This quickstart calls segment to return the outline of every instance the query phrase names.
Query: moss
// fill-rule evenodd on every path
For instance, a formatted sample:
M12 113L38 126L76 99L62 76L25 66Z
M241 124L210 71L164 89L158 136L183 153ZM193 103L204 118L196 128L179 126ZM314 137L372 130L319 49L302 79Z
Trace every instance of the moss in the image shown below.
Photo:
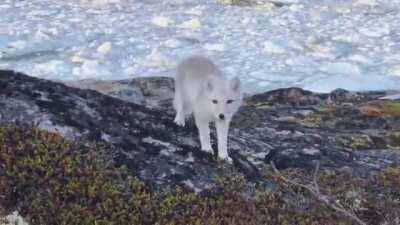
M399 198L400 196L400 168L396 167L388 167L381 173L380 174L378 177L380 184L381 185L388 188L394 187L398 195L399 193Z
M0 191L5 197L0 200L0 204L13 211L17 206L20 213L28 218L30 224L138 224L153 223L146 218L152 218L151 195L139 181L114 168L107 168L105 163L97 157L96 148L83 155L75 145L65 140L61 136L32 128L14 127L16 128L0 128L0 172L0 187Z
M361 115L368 117L377 117L382 115L382 110L378 108L380 107L369 105L363 105L365 106L361 106L357 109L360 111Z
M400 132L394 132L389 135L390 145L390 147L396 149L400 149Z
M112 166L103 161L99 155L102 149L94 148L82 150L77 144L64 140L61 136L31 127L16 126L18 127L0 128L0 201L0 214L4 215L17 209L32 225L47 224L96 225L109 224L135 224L178 225L182 224L237 225L275 224L280 225L318 225L322 224L339 225L352 225L353 221L336 212L316 199L305 189L289 185L282 180L279 174L268 172L266 178L278 186L274 192L249 186L242 176L224 177L218 178L213 186L199 194L188 191L178 186L174 191L166 193L154 193L138 180L130 175L123 169ZM400 215L399 201L400 169L393 167L387 169L377 176L367 180L361 181L350 174L322 174L318 178L321 192L328 194L348 208L353 208L359 217L371 224L383 224L384 220L391 221ZM307 171L295 169L284 171L284 175L302 182L312 182L312 178Z
M385 114L390 115L396 117L400 117L400 104L399 102L389 101L385 101L382 106L382 109Z
M320 106L319 108L317 108L320 113L323 114L328 114L330 115L336 112L338 109L337 107L330 105L324 105Z
M301 124L307 127L319 127L322 121L322 118L320 116L316 115L307 115L301 122Z
M366 149L370 148L373 144L372 140L371 139L368 135L360 135L356 136L352 136L350 139L350 144L349 144L352 149Z
M379 101L371 102L367 104L364 104L358 107L358 109L363 116L376 117L383 116L400 117L400 103L392 101L386 100L388 101Z

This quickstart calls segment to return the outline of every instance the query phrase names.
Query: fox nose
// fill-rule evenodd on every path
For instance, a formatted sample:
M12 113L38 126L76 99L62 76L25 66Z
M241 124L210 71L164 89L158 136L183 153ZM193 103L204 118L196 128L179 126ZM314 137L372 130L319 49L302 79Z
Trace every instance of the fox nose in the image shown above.
M224 114L219 114L219 117L222 121L225 117Z

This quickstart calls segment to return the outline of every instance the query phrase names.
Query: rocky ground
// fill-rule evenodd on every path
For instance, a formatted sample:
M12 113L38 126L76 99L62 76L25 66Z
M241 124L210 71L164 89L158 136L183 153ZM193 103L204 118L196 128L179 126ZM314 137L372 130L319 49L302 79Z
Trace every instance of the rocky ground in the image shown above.
M211 155L200 151L196 128L193 122L182 128L173 123L174 112L171 106L171 101L173 90L173 80L163 77L143 78L121 81L91 81L73 82L65 84L34 78L10 71L0 71L0 126L17 122L32 122L44 129L58 132L65 137L87 143L99 142L110 146L108 157L118 165L125 165L131 173L156 189L169 187L175 184L184 184L196 191L202 190L210 184L216 176L243 173L250 182L258 182L258 177L274 162L278 169L295 168L313 169L318 160L322 170L349 170L360 176L366 176L390 165L400 165L400 103L395 93L377 92L366 92L360 93L336 90L328 94L319 94L296 88L281 89L246 97L242 107L233 120L229 136L229 148L233 164L218 161ZM382 99L390 94L390 100Z

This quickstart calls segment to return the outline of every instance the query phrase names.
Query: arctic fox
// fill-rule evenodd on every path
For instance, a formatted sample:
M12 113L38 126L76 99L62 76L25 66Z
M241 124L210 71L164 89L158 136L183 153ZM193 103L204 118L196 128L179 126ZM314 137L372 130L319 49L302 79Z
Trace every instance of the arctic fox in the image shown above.
M199 132L199 137L202 151L213 153L210 141L210 132L209 123L214 121L217 130L218 152L219 157L228 161L233 160L228 156L227 147L227 142L229 125L233 115L239 108L243 99L240 84L240 80L236 78L229 80L225 78L223 72L207 58L200 56L193 56L178 64L175 80L175 92L173 104L176 111L176 116L174 122L180 126L184 126L186 117L192 113L194 114L195 122Z

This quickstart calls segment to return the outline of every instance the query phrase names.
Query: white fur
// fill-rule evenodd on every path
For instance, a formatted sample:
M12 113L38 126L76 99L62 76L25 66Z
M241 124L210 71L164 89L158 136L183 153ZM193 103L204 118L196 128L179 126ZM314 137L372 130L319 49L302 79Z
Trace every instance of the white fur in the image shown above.
M210 132L209 123L214 122L217 130L218 152L219 157L226 160L231 161L227 151L228 141L227 142L229 125L233 115L240 107L242 100L242 95L240 87L240 82L237 78L229 80L224 77L222 71L217 68L209 59L199 56L193 56L183 61L178 67L175 82L175 86L174 107L176 111L176 116L174 122L179 125L184 126L186 117L192 113L194 114L196 125L199 131L199 136L202 150L213 153L210 141ZM220 114L224 114L224 119L220 119ZM234 101L228 104L228 100Z

